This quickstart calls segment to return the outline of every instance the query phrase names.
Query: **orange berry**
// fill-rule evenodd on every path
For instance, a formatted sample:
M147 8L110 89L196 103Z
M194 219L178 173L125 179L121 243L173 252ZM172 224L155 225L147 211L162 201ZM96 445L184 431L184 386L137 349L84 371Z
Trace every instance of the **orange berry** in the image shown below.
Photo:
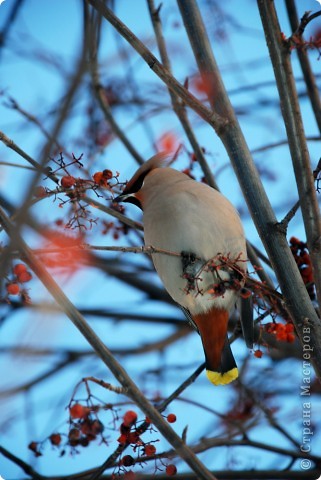
M128 427L132 426L137 420L137 416L136 412L130 410L126 412L125 413L123 419L123 424Z
M108 179L111 178L108 173L105 174L105 172L109 172L112 174L112 172L108 170L104 170L103 172L100 171L95 173L93 176L93 179L95 183L103 187L108 187Z
M172 476L176 475L177 471L177 469L175 465L171 464L170 464L168 465L167 465L166 469L166 473L168 476Z
M61 180L61 186L64 188L71 188L76 182L75 178L72 176L63 176Z
M171 413L167 415L167 421L170 423L175 423L176 421L176 415L172 413Z
M13 271L14 275L18 275L26 271L27 269L26 265L22 263L18 263L20 264L16 264L13 268Z
M22 283L26 283L30 281L32 278L32 274L28 271L23 271L17 275L18 282Z
M144 451L145 449L145 455L147 456L151 456L155 454L156 452L156 447L154 445L150 444L146 445L145 445Z
M84 407L84 406L78 403L77 403L68 409L71 417L76 419L77 418L86 418L88 415L90 411L88 407Z
M99 171L100 172L96 172L93 176L93 180L94 178L95 183L100 184L101 181L103 177L103 172Z
M263 352L259 349L255 351L254 352L254 356L257 358L262 358L263 354Z
M8 294L13 295L18 295L20 291L20 288L18 284L14 283L9 283L11 284L7 284L6 287Z

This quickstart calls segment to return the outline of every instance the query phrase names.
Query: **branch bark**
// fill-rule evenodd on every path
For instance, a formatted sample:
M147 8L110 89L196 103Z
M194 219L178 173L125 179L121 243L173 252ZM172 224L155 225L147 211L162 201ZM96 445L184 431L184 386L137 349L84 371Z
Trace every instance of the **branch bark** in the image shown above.
M321 249L321 220L314 182L314 178L309 155L295 82L291 63L289 46L283 41L274 3L263 0L258 0L258 5L274 72L280 100L281 109L288 138L295 176L299 194L301 209L307 238L307 242L312 263L314 277L319 305L321 304L321 263L320 259Z
M297 51L298 58L300 63L308 94L310 101L318 127L320 134L321 132L321 100L318 87L316 81L314 74L312 70L307 51L304 49L298 48ZM296 32L299 26L299 19L297 13L295 2L294 0L285 0L285 2L292 31L294 33Z

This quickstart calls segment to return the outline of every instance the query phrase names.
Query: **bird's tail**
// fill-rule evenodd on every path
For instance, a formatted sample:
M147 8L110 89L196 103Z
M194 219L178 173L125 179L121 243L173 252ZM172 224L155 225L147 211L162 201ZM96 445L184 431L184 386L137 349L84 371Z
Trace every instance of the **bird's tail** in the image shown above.
M194 315L193 319L198 328L202 340L206 362L206 371L208 379L215 385L224 385L230 383L238 377L238 371L235 360L233 356L227 336L227 327L229 316L229 312L225 310L213 308L205 313Z

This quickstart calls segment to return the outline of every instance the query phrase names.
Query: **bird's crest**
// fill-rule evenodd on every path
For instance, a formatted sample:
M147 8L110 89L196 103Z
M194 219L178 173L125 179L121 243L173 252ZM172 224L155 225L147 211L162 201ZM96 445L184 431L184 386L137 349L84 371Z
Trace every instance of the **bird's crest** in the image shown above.
M142 185L144 179L149 172L157 168L167 167L173 162L175 158L167 152L159 152L147 161L140 167L129 181L124 189L123 194L133 193L138 191Z

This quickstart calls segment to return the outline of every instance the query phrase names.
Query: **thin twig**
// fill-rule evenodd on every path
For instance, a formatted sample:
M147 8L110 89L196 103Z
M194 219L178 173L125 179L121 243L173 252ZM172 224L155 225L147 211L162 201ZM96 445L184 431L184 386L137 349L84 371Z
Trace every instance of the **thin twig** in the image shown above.
M173 109L177 116L193 149L195 156L201 167L208 184L217 190L218 190L218 186L205 158L204 153L197 140L188 118L185 106L179 97L168 87L168 89ZM171 64L168 55L165 41L162 30L160 16L161 4L156 10L154 0L148 0L148 5L153 26L156 37L161 59L164 67L171 73Z
M98 25L98 30L100 27L100 23L95 15L90 15L90 13L95 13L95 9L89 12L88 8L88 4L85 3L85 33L88 57L93 89L95 96L107 122L116 136L123 144L128 151L139 164L143 164L144 160L117 122L114 116L106 95L105 90L101 82L99 74L97 58L99 45L98 40L99 33L95 27Z

